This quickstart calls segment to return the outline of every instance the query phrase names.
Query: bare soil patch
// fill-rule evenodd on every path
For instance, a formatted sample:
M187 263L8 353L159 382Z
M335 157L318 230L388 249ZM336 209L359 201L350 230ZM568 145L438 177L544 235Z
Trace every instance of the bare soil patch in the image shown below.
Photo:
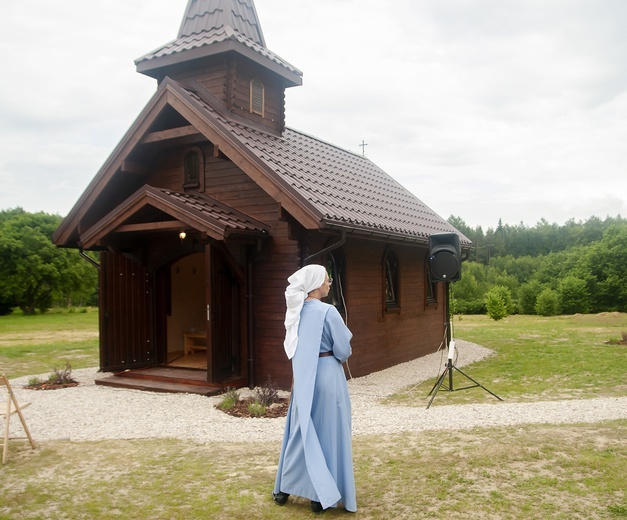
M60 331L33 331L21 333L7 332L0 335L0 346L8 346L27 345L49 343L71 343L89 340L99 337L99 331L79 330L62 330Z
M604 344L615 345L627 345L627 332L622 332L622 339L618 340L613 340L605 341Z
M285 417L289 406L289 398L281 398L276 402L267 408L264 414L259 416L250 413L249 409L249 405L255 402L254 398L243 398L238 401L235 404L231 409L225 410L218 407L216 408L234 417L247 418L270 418Z
M25 389L36 390L53 390L71 387L75 387L79 385L79 382L63 383L40 382L42 383L29 384L24 386Z

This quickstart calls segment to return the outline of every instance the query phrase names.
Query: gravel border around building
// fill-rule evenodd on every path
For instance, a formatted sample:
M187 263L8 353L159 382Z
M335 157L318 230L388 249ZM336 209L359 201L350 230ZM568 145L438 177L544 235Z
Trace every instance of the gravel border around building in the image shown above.
M81 384L77 387L46 391L38 391L23 389L30 377L17 378L10 381L20 404L32 403L23 413L34 441L67 440L75 441L117 439L168 438L186 439L201 443L218 442L250 442L281 441L285 419L245 418L232 417L214 408L221 398L187 394L169 394L95 386L94 380L103 375L95 369L74 370L72 374ZM351 397L354 435L391 434L412 431L463 429L490 426L505 426L536 423L585 423L627 418L627 397L516 403L495 401L491 404L433 406L428 410L423 406L410 407L381 404L381 399L407 386L431 379L435 382L446 361L446 354L441 351L364 377L351 379L348 384ZM462 367L492 355L491 350L469 342L456 339L459 355L456 365ZM23 435L19 418L14 415L11 419L11 435ZM253 393L243 389L242 397Z

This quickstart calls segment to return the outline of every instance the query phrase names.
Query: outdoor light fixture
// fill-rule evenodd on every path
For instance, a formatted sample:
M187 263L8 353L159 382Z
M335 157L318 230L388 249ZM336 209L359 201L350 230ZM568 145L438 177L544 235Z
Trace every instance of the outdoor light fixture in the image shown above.
M186 233L185 231L181 231L179 234L179 238L181 239L182 242L186 237Z

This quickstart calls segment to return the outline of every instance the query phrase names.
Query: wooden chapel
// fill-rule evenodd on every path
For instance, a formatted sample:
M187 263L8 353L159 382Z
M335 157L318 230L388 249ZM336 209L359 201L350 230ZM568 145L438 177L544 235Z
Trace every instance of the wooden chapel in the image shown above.
M177 38L136 60L137 71L156 79L158 89L52 237L58 246L100 252L100 369L127 376L110 378L136 388L207 393L219 388L264 385L269 378L282 389L291 385L291 366L283 350L285 304L284 293L288 276L308 262L326 265L334 281L329 299L340 310L354 334L350 368L353 376L361 376L434 352L441 343L446 319L442 284L431 281L427 263L429 235L457 230L365 157L285 126L285 89L302 85L302 73L266 47L253 0L189 0ZM460 234L462 249L467 250L472 244Z

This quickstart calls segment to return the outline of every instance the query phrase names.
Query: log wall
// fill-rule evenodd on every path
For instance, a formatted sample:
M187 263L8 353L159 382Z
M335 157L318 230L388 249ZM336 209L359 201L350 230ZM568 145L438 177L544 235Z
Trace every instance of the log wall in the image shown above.
M349 236L343 250L346 260L346 300L349 327L353 333L353 355L349 363L352 375L356 377L396 365L436 351L444 333L444 304L428 305L426 298L425 256L428 251L427 246L395 245L379 241L354 238ZM213 146L209 143L201 147L205 156L204 189L208 195L269 225L272 234L253 255L253 304L254 384L265 384L269 375L283 389L291 386L291 365L283 351L285 305L284 294L288 277L300 267L300 258L324 248L338 239L337 235L307 233L282 212L279 204L267 194L231 161L222 157L213 157ZM159 167L148 182L153 185L180 191L182 184L182 150L172 150L157 160ZM399 308L386 312L383 260L386 247L392 247L399 257ZM439 287L438 301L443 302L443 289Z
M235 114L251 121L274 133L282 133L284 126L285 88L277 77L264 68L246 60L232 57L222 56L217 59L208 61L202 70L187 71L176 75L176 79L183 81L187 79L195 79ZM265 100L264 117L250 112L250 81L255 78L261 80L264 86Z

